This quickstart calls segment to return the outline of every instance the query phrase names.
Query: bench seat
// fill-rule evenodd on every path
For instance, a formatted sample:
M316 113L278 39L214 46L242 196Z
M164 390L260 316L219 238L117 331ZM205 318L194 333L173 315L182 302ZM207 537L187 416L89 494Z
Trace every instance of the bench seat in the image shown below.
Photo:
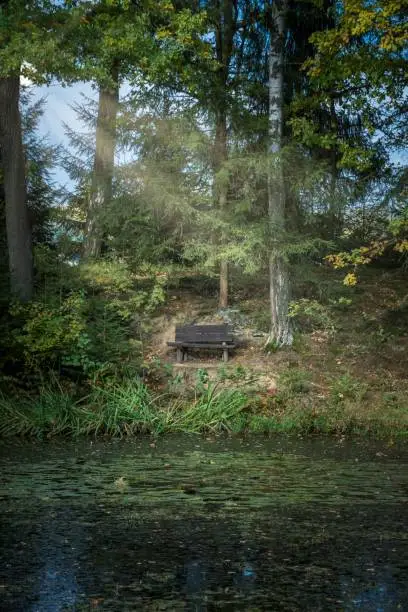
M177 361L182 361L187 359L187 348L208 349L223 349L223 360L228 362L228 351L236 346L234 342L228 325L209 325L194 325L180 326L176 327L175 341L167 342L168 346L177 348Z
M176 347L178 346L182 347L199 348L235 348L236 345L234 343L226 342L217 344L213 343L199 342L190 342L182 341L178 342L175 341L171 342L167 342L168 346L172 346Z

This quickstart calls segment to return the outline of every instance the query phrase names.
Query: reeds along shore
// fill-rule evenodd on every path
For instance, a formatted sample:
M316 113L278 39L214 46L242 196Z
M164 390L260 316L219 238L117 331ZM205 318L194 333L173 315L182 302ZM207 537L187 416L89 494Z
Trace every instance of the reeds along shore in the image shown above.
M342 401L333 401L332 397L314 407L312 398L307 399L294 395L286 390L265 402L261 396L248 393L240 389L225 389L213 383L179 396L171 393L154 393L140 380L104 387L94 387L87 396L78 398L60 388L43 388L37 396L0 397L0 437L23 436L49 438L55 436L106 435L118 437L130 435L147 434L157 435L167 433L222 433L233 434L256 433L260 434L279 433L369 434L378 437L407 437L406 411L390 405L388 409L362 408L360 398L349 397Z

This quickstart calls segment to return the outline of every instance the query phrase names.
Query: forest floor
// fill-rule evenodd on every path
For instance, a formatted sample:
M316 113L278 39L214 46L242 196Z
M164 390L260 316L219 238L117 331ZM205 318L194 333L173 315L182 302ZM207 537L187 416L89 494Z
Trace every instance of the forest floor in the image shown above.
M42 437L104 434L113 436L172 433L229 433L233 434L282 432L299 434L328 433L337 435L364 434L387 438L392 444L395 437L408 437L408 282L403 270L371 268L363 270L357 286L349 287L342 284L343 274L322 266L298 267L293 282L293 316L294 341L292 347L265 352L269 326L268 281L266 277L247 278L232 271L230 287L230 308L219 310L217 278L184 272L168 277L166 301L151 319L145 333L142 368L137 362L137 374L126 371L120 376L104 380L96 378L84 387L69 380L41 386L35 394L0 395L0 436L23 435ZM174 349L168 347L167 342L174 339L176 324L226 322L231 326L237 346L226 364L221 359L221 351L196 353L191 351L187 362L177 363Z
M318 417L322 414L340 422L375 423L381 430L381 424L393 429L408 431L408 277L400 270L365 269L356 287L345 287L342 283L342 274L323 267L301 270L294 282L294 299L301 300L301 312L294 319L294 342L292 347L267 354L264 349L269 321L267 279L250 280L232 278L231 307L224 310L218 310L216 280L212 282L201 277L179 279L170 286L168 302L152 323L152 337L146 351L146 360L150 367L152 385L163 388L171 383L177 392L205 377L219 385L255 390L259 397L264 397L269 410L312 411ZM187 363L176 364L174 349L168 349L167 341L174 339L175 324L223 322L231 324L238 345L227 364L222 363L220 352L198 354L190 351Z

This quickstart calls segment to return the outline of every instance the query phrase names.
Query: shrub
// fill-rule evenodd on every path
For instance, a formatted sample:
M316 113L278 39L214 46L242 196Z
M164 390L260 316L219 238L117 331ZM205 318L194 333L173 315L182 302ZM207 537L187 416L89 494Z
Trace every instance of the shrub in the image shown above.
M291 395L309 393L311 389L311 376L310 372L296 368L285 370L285 372L279 377L279 383L286 395L293 396Z
M10 310L12 317L12 331L9 335L10 351L15 362L21 361L26 372L33 371L45 376L48 370L56 370L70 376L88 377L120 375L121 370L130 366L136 371L141 363L143 341L153 310L165 300L165 276L155 274L148 278L143 278L140 284L124 263L102 260L98 263L80 264L72 277L70 267L57 259L49 250L38 257L38 289L35 299L29 304L13 304ZM46 278L51 280L46 286ZM65 278L65 271L69 272Z
M289 308L289 317L296 320L302 330L307 331L322 330L332 335L335 333L335 325L329 309L316 300L303 298L296 301L291 302Z

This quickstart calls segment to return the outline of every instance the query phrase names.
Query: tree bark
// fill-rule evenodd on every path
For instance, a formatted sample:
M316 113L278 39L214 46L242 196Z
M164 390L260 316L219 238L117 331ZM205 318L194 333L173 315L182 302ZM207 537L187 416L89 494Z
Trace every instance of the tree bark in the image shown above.
M33 263L31 230L27 206L27 196L25 170L25 159L23 149L21 119L19 106L20 86L20 74L0 78L0 144L3 173L7 242L10 279L10 286L12 294L24 302L31 299L33 291Z
M214 172L220 172L228 158L227 133L227 85L229 69L234 45L233 40L236 29L236 13L233 0L220 0L218 7L219 13L215 39L216 43L216 56L219 63L217 107L216 112L216 126L214 147L215 151ZM229 276L228 261L222 259L220 266L219 308L228 308L229 290ZM215 188L215 195L216 205L219 210L226 210L228 195L228 185L223 177L220 181L216 181ZM228 236L223 236L220 240L227 240Z
M114 168L114 159L116 143L116 125L119 103L119 78L118 71L115 66L111 72L112 83L107 86L101 86L99 90L98 112L96 130L95 154L92 175L91 190L89 200L85 232L84 255L85 259L95 258L100 255L103 233L100 217L112 197L112 183Z
M228 268L228 262L223 259L220 263L220 284L219 307L222 308L227 308L228 306L229 277Z
M272 7L272 23L269 56L269 153L270 159L268 177L268 206L271 241L271 248L269 260L270 293L271 327L268 343L276 346L291 345L293 338L288 313L290 294L289 276L288 265L281 246L285 230L285 189L283 171L283 162L281 158L283 126L283 51L285 24L285 15L287 7L287 0L275 0Z
M220 171L227 160L228 155L227 150L227 130L226 115L223 109L218 112L215 137L215 172ZM220 263L219 303L219 308L228 308L229 286L229 279L228 262L223 259ZM228 186L222 177L221 181L216 181L215 190L216 204L219 210L225 210L227 204L228 190ZM223 236L220 240L226 240L227 236Z
M342 231L342 216L337 191L337 184L339 175L337 166L338 156L337 147L332 146L330 153L330 171L329 214L331 225L331 233L330 238L334 240L338 239ZM330 117L331 129L334 134L339 134L339 128L334 100L332 98L330 105Z

